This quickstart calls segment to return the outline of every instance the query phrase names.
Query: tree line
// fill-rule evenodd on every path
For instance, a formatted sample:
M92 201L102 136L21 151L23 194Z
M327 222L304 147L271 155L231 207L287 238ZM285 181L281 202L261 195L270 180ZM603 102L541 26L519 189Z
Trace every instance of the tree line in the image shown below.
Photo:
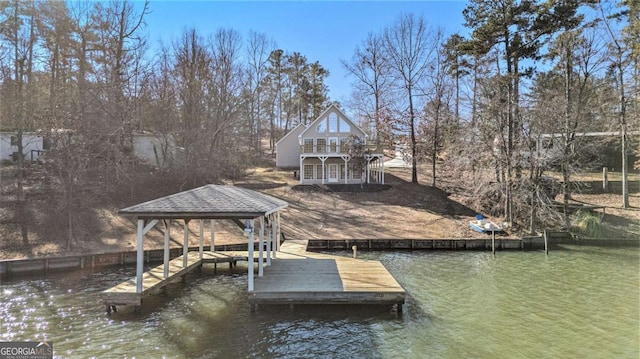
M92 206L87 198L105 198L124 187L141 171L133 152L134 133L152 133L162 140L156 151L156 158L181 189L224 178L241 176L246 168L261 159L264 145L273 151L277 140L297 124L311 122L328 104L327 71L318 61L310 61L302 53L283 50L266 34L250 32L244 36L234 29L220 28L209 34L196 29L185 29L178 38L155 48L150 47L144 21L150 11L149 4L117 0L105 2L72 2L28 0L0 1L0 130L15 132L18 147L15 180L10 190L14 205L14 220L20 226L24 243L28 244L29 205L29 197L25 192L25 151L23 138L25 133L36 132L46 138L49 148L43 157L46 177L52 184L52 199L65 224L69 246L75 242L80 215Z
M15 220L27 244L30 202L24 188L26 167L22 137L25 132L40 131L51 143L42 167L51 186L51 199L66 229L69 247L78 239L81 214L91 207L88 198L107 198L141 174L132 151L134 134L148 131L163 139L156 155L165 166L166 175L150 174L145 179L163 177L175 179L178 189L241 175L248 166L259 161L265 147L274 150L276 141L299 123L309 123L328 105L327 68L298 52L280 49L267 34L220 28L211 33L186 28L179 37L152 50L145 27L150 5L128 1L80 2L7 0L0 3L0 128L17 133L18 155L11 192ZM461 172L458 178L474 183L478 207L534 230L538 223L562 219L568 227L569 203L576 171L592 158L593 141L584 141L580 133L591 131L618 131L623 182L623 206L628 206L628 155L638 143L628 132L638 129L640 65L640 7L636 1L594 1L470 0L463 14L469 35L451 34L427 23L421 15L403 14L385 28L374 29L342 64L354 77L352 98L346 105L365 124L364 128L380 143L405 142L412 161L412 181L419 181L419 163L428 163L431 185L439 186L438 166L449 166ZM553 168L562 173L563 209L554 212L546 175ZM558 134L559 156L541 156L536 144L544 142L543 134ZM173 142L179 147L176 153L169 151Z
M418 183L419 163L430 163L431 186L438 186L437 164L450 167L459 174L457 181L473 182L477 207L535 232L537 225L559 222L569 229L569 206L577 172L594 162L602 148L594 144L603 141L595 137L581 137L584 132L615 132L623 178L622 207L629 207L627 175L630 156L638 146L637 136L630 138L630 131L639 129L640 7L636 1L518 1L470 0L463 12L468 35L446 34L444 29L429 25L422 16L409 13L400 15L393 23L368 35L343 64L355 81L349 106L370 124L366 128L381 142L399 141L405 143L412 161L412 181ZM547 175L552 170L560 171L562 177L561 190L563 201L559 212L554 202L553 184ZM538 147L549 146L552 139L554 151Z

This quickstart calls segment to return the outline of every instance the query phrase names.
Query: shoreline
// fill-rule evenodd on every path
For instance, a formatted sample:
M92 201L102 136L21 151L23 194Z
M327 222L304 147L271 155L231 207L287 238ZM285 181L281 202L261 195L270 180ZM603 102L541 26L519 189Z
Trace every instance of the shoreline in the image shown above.
M439 251L443 250L456 251L492 251L492 238L430 238L426 239L319 239L309 240L307 251L351 251L354 245L358 250L377 251L403 251L407 250L428 251ZM136 263L136 251L118 251L114 252L90 253L64 256L53 256L0 260L0 278L4 279L41 274L45 275L70 269L101 268L130 265ZM551 237L548 243L551 248L557 249L559 245L575 245L609 247L619 247L640 248L640 239L574 239L563 237ZM503 238L495 239L495 250L502 251L527 251L544 250L544 237ZM163 248L158 249L148 249L144 251L144 262L148 264L163 261ZM223 251L246 250L247 243L216 244L216 251ZM182 255L182 247L175 247L170 249L170 258L175 258ZM190 246L188 250L197 253L199 246Z

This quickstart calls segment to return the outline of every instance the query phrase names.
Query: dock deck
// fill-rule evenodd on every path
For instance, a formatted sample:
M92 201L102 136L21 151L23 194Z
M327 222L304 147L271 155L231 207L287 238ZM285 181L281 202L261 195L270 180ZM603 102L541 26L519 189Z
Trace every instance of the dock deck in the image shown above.
M160 289L164 287L173 281L200 267L201 261L197 255L187 256L187 266L183 267L183 255L175 258L169 262L169 274L167 278L164 278L164 265L157 266L144 273L143 278L143 288L141 293L136 293L136 277L115 286L102 292L102 300L108 307L112 305L141 305L143 297L149 295L152 291ZM197 252L191 252L189 253L197 254Z
M248 293L248 300L252 307L258 304L397 304L400 312L405 299L405 291L379 261L355 259L306 251L308 240L288 240L281 245L281 251L277 252L277 259L271 259L271 265L264 267L264 275L255 278L255 289ZM164 266L160 265L151 269L143 274L143 293L136 293L136 277L130 279L102 292L102 300L108 311L115 305L131 305L140 306L144 297L158 290L199 267L204 263L233 263L239 261L248 261L249 256L247 251L232 251L216 252L204 251L201 259L198 252L189 252L187 266L183 267L183 256L177 257L169 262L169 276L164 279ZM258 260L258 252L254 251L254 260Z
M264 276L256 278L254 291L249 293L249 304L255 304L397 304L400 311L405 299L405 291L379 261L363 260L310 252L305 251L308 241L287 240L282 246L278 253L279 259L272 261L272 265L264 268Z

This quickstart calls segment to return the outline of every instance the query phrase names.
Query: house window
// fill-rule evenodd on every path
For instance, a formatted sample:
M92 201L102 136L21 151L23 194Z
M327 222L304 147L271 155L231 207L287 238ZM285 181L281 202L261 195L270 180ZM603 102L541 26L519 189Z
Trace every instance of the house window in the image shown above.
M346 166L347 172L345 177L345 166L346 165L342 164L340 166L340 175L339 173L340 179L348 179L349 175L349 169L348 165L347 168Z
M319 133L323 133L327 132L327 128L326 119L322 119L317 126L316 131Z
M362 173L363 172L355 170L357 171L350 171L350 172L352 179L361 179L362 177Z
M340 127L340 132L343 133L347 133L351 132L351 130L350 126L346 121L344 118L340 118L340 123L339 121Z
M316 139L317 147L317 152L320 153L326 153L327 151L326 144L327 146L326 139L324 138L318 138Z
M328 124L329 130L329 132L335 133L338 132L338 118L336 114L335 113L331 113L328 118L329 126Z
M338 151L338 139L336 138L330 138L329 141L330 152L333 153L339 152Z
M314 178L313 175L313 165L309 165L305 164L303 167L304 173L304 179L306 180L310 180Z
M347 142L347 138L340 138L340 152L344 152L343 153L347 152L347 145L346 147Z
M317 165L316 166L317 171L316 175L316 178L319 179L326 179L326 176L324 174L323 169L321 164Z
M306 138L303 140L304 146L303 153L313 153L313 139L311 138Z

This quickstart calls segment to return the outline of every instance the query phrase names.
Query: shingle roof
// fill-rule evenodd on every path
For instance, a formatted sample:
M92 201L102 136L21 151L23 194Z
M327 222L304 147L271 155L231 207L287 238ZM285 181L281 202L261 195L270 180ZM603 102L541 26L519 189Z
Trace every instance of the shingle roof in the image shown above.
M131 206L120 210L119 215L151 219L243 219L259 217L287 207L288 203L282 200L251 190L234 186L212 185L206 185L197 188Z

